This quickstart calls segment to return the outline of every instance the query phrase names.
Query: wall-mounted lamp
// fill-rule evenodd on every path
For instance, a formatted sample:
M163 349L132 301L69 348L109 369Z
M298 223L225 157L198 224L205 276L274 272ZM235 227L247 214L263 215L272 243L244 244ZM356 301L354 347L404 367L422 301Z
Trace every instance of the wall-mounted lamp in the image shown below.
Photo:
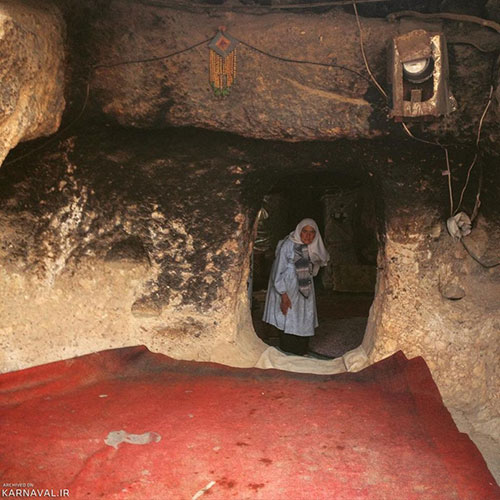
M397 121L433 118L448 114L456 109L456 102L448 87L448 68L447 49L444 35L440 33L431 33L421 29L392 38L389 57L389 75L392 85L392 109L389 115Z

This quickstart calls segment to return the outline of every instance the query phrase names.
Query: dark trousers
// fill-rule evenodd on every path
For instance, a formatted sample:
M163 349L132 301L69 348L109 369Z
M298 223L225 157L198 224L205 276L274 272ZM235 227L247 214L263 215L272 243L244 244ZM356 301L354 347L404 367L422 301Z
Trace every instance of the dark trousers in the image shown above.
M283 332L280 332L280 349L286 352L299 355L303 355L307 353L308 349L309 337L305 337L291 334L287 334Z

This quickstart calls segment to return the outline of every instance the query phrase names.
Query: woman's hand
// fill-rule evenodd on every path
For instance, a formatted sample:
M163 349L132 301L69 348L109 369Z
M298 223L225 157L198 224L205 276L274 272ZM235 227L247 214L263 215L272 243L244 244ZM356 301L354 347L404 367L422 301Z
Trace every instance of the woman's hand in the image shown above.
M286 315L288 311L288 309L291 309L291 301L287 294L288 293L285 293L281 295L281 302L280 307L283 314Z

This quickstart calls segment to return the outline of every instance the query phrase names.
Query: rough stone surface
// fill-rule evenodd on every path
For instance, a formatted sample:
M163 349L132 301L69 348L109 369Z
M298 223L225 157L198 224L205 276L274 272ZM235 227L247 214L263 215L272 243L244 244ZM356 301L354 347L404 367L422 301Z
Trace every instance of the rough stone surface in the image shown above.
M356 17L343 11L333 10L326 13L256 12L210 6L199 6L178 2L112 2L58 0L70 26L83 11L93 20L85 30L73 30L70 35L73 58L73 70L98 66L92 73L90 110L122 125L143 128L188 125L236 133L248 137L294 141L345 138L369 138L389 134L395 126L387 120L388 106L370 81L361 54ZM364 46L372 72L390 94L386 75L388 42L395 34L418 28L443 31L449 39L450 67L450 86L459 104L459 111L440 121L426 125L421 132L444 138L452 136L473 141L481 115L486 104L495 58L494 51L500 48L500 35L493 30L459 22L422 21L407 17L393 23L379 18L361 18ZM340 65L345 69L287 62L270 57L241 44L237 49L237 81L226 98L215 97L208 80L208 48L205 44L171 58L136 63L132 61L158 58L184 49L214 36L221 24L234 37L263 51L284 58ZM500 130L492 110L484 120L483 141L492 148ZM491 110L500 108L496 99Z
M377 289L363 345L335 363L335 370L359 369L400 349L409 357L423 355L449 408L457 408L480 432L500 438L498 304L500 267L482 268L446 231L445 220L450 216L448 182L443 150L407 139L399 126L386 121L386 109L365 80L345 71L280 62L240 46L238 80L227 99L216 98L208 85L206 45L167 60L97 69L92 74L87 114L65 139L15 164L5 164L0 171L0 369L7 371L112 347L140 344L178 358L216 361L239 366L253 366L265 349L252 330L246 288L256 215L263 197L277 180L294 173L347 172L368 178L374 194L379 247ZM269 52L292 58L318 60L346 65L364 74L354 17L344 13L250 15L227 10L167 8L160 3L57 0L70 30L68 47L73 110L78 110L92 64L161 56L212 36L222 23L230 33ZM0 161L17 142L53 132L58 126L63 106L62 21L48 4L0 2L0 56L4 62L0 102ZM460 106L458 112L439 122L412 126L415 135L444 139L449 145L454 210L472 160L479 120L487 102L495 55L471 45L458 24L440 23L450 40L450 85ZM487 264L498 263L500 242L498 201L499 77L482 131L482 148L460 208L472 215L477 187L482 183L480 214L466 243L474 254ZM394 32L416 26L414 21L391 24L381 19L363 19L367 54L377 77L385 84L385 42ZM175 132L165 126L188 125L235 132L244 136L295 141L296 145L185 129ZM480 48L496 46L498 39L480 31ZM296 142L305 139L326 139L332 142ZM302 368L311 370L315 362L309 359Z
M2 0L0 4L0 61L1 65L0 104L0 163L10 151L20 142L51 134L58 129L65 104L64 93L64 22L60 13L50 1L42 2L19 2Z
M147 342L151 347L175 356L209 360L221 334L226 335L228 345L235 332L238 291L246 268L251 231L241 181L249 167L245 154L237 149L227 150L228 144L210 145L210 138L188 135L176 146L179 135L162 133L134 135L126 132L101 130L87 138L70 137L39 162L23 169L5 167L2 172L2 252L4 279L12 284L5 289L3 347L15 341L20 351L3 348L2 368L9 370L54 359L93 351L107 345L128 345ZM8 297L20 299L20 310L8 306ZM40 351L40 343L49 336L52 342Z
M3 350L2 370L10 370L96 350L106 345L144 344L178 358L222 361L230 364L252 365L264 347L252 332L250 314L246 301L246 279L255 217L264 194L275 181L278 172L310 169L324 172L333 157L324 146L284 146L193 131L138 132L100 127L68 138L42 154L36 162L27 160L21 165L7 165L0 172L1 239L0 256L4 266L5 300L2 305L6 319L2 346L18 346ZM47 337L54 339L48 346L45 342ZM75 334L79 341L68 340Z
M380 132L370 129L369 119L374 107L365 97L369 85L364 79L345 70L293 64L270 58L244 46L237 47L238 80L227 98L215 97L208 80L208 49L206 44L189 52L170 59L144 64L135 64L96 69L92 83L92 88L104 113L121 124L139 127L156 127L164 125L192 125L233 132L246 136L264 138L283 138L294 140L345 136L354 137L375 135ZM205 15L139 6L127 7L123 4L113 8L100 21L95 31L98 64L119 60L131 60L174 52L215 35L220 25L226 25L230 34L265 51L288 58L316 60L351 66L359 73L363 73L352 16L333 19L307 16L299 21L293 14L285 15L253 16L224 13ZM348 40L342 54L335 50L334 41L341 38ZM118 28L128 23L131 15L137 18L134 30ZM390 28L381 24L384 39Z
M449 209L446 177L442 175L443 160L439 148L417 148L413 142L402 142L400 151L387 142L329 143L272 143L197 131L137 132L98 126L66 139L35 162L0 170L1 247L2 370L10 370L109 347L142 343L151 348L179 358L210 360L245 366L255 363L265 347L253 333L247 300L246 285L255 218L263 196L278 177L296 172L350 172L355 166L372 181L372 191L377 193L375 210L380 243L378 285L363 346L363 364L353 352L351 365L358 368L401 349L409 356L424 355L448 404L469 413L478 412L489 434L498 434L498 323L495 300L499 291L499 268L484 269L466 254L464 248L446 233L445 222ZM467 240L472 251L488 264L499 257L494 253L498 245L497 173L490 158L479 160L484 172L481 215ZM455 201L463 183L472 153L459 148L451 153ZM480 170L473 170L462 208L471 214ZM463 297L446 298L442 290L462 289Z
M383 244L379 253L379 271L376 295L363 345L371 363L401 348L409 356L424 356L448 406L459 408L475 421L475 425L481 432L500 437L499 388L500 323L497 312L500 293L500 267L485 268L472 259L458 240L453 240L446 230L444 220L449 214L437 197L429 174L411 161L413 169L404 172L405 182L401 182L400 174L390 175L381 184L384 202L384 225ZM471 235L464 238L468 246L483 263L489 265L499 262L500 232L498 228L498 173L495 168L496 160L485 162L484 168L492 183L482 194L484 212L475 222Z

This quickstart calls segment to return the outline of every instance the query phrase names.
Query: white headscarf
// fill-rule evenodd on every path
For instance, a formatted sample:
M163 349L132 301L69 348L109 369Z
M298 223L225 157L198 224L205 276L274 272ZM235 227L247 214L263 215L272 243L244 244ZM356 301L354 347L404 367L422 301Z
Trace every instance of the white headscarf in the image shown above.
M327 263L330 257L328 252L325 247L317 225L313 219L306 218L300 221L295 230L290 233L289 237L295 244L303 244L300 236L302 229L306 226L310 226L314 228L315 232L315 236L313 241L308 247L309 256L313 265L313 275L316 276L320 267L326 266Z

